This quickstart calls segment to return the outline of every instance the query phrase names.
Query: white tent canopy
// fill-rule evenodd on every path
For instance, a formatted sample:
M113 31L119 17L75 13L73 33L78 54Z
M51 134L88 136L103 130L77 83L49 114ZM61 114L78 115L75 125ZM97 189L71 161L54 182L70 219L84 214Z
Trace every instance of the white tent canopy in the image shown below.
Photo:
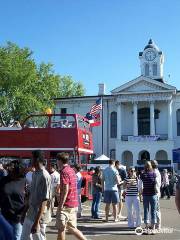
M104 155L102 155L95 159L96 160L110 160L110 158L109 158L103 154Z

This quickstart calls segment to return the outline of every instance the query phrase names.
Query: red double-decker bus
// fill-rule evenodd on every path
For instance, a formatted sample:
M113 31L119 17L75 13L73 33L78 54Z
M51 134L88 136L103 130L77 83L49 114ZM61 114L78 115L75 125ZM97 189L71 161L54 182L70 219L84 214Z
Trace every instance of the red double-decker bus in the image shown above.
M23 161L28 162L31 158L31 152L34 150L39 149L44 151L47 162L47 167L49 166L50 162L55 160L57 153L62 152L68 152L70 155L70 164L72 165L78 163L85 169L93 153L93 149L92 134L90 130L90 126L87 119L77 114L50 114L46 115L31 115L23 122L21 127L0 127L0 156L1 160L6 161L10 161L13 159L19 158ZM88 186L91 180L91 176L84 171L83 174L87 181L86 186L84 190L84 195L89 197L90 193L90 190Z

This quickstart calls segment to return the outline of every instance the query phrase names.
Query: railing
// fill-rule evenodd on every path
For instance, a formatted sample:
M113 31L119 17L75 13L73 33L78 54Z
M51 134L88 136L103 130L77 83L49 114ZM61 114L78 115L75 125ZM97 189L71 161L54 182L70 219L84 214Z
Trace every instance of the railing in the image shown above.
M122 135L121 138L122 141L134 141L138 142L139 140L139 142L144 141L161 141L168 140L168 134L158 134L154 136L146 135L133 136L131 135Z

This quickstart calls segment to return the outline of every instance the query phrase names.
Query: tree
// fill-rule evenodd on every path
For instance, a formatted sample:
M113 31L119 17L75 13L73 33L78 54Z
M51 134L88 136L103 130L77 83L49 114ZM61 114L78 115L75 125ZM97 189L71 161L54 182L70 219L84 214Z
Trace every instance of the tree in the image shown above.
M60 86L59 87L59 94L58 92L59 97L63 97L78 96L83 96L85 92L85 90L83 86L80 82L74 82L71 76L62 76L64 77L60 77L59 82Z
M71 96L82 95L84 92L83 86L79 83L74 82L71 77L62 77L54 73L52 64L48 64L42 63L38 66L33 58L33 52L28 48L20 48L15 44L8 42L5 47L0 47L0 121L4 126L8 126L11 121L17 120L21 121L27 116L32 113L37 113L43 112L49 107L53 107L53 103L52 98L66 96Z

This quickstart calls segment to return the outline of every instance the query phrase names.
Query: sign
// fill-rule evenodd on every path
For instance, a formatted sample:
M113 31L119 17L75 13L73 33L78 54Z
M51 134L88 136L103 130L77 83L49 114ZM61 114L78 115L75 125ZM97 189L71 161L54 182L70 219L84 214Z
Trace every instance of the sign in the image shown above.
M147 135L145 136L128 136L128 141L137 142L142 142L147 141L145 142L157 141L158 140L160 136L159 135L149 136L151 135Z

